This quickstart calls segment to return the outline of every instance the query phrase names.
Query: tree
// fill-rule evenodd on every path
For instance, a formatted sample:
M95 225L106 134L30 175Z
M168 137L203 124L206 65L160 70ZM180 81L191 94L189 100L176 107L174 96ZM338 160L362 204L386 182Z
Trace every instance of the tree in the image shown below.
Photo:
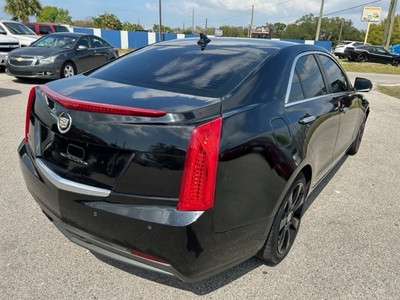
M138 24L136 24L125 21L122 25L122 30L131 31L140 31L144 30L144 27L142 25Z
M223 25L219 28L223 31L223 36L226 37L246 37L247 35L248 29L246 28L248 27Z
M37 0L5 0L5 2L4 11L12 16L12 20L17 21L29 21L29 16L37 16L40 12L42 8L40 2Z
M75 26L81 27L92 28L96 27L96 26L94 22L93 17L87 17L83 20L76 20L71 23Z
M373 44L380 45L382 42L383 35L385 28L387 20L388 19L383 19L380 24L371 24L367 42ZM400 16L398 13L394 18L394 24L390 42L391 45L400 43Z
M270 37L273 38L280 38L282 37L287 25L283 23L278 22L276 23L266 23L270 30Z
M40 22L59 23L68 24L72 24L72 19L67 9L58 8L53 6L44 6L41 11L37 17L37 21Z
M93 19L95 25L100 28L116 30L121 30L122 28L122 24L115 14L108 13L104 13L94 18Z
M171 27L162 25L161 27L161 31L165 33L170 33L174 32L172 28ZM153 24L153 29L151 29L155 32L159 32L159 25L157 24Z

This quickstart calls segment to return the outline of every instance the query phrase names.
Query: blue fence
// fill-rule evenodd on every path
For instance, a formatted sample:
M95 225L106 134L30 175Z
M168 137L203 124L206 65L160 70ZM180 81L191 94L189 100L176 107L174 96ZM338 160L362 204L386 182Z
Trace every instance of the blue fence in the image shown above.
M159 32L143 32L129 31L109 30L93 28L72 27L73 32L76 32L92 34L99 36L110 42L113 46L124 49L134 49L138 48L154 43L159 42ZM282 39L282 40L306 44L313 44L322 47L331 52L332 42L328 41L301 40L289 39ZM195 34L185 34L165 33L161 35L164 41L169 40L193 37L199 37Z

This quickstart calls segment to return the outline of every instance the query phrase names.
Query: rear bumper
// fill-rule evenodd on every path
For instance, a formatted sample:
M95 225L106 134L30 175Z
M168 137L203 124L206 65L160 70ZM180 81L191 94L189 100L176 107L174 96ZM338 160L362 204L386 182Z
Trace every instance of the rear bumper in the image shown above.
M247 259L256 254L265 239L265 232L266 224L257 223L224 233L215 233L212 224L213 210L202 212L187 212L177 211L174 206L157 206L111 203L102 194L96 195L91 195L79 190L70 191L59 186L50 180L46 170L39 166L38 159L34 159L26 145L22 142L18 148L21 168L28 189L40 206L42 210L60 231L69 239L76 244L115 260L132 265L165 274L174 276L186 282L194 282L207 278Z

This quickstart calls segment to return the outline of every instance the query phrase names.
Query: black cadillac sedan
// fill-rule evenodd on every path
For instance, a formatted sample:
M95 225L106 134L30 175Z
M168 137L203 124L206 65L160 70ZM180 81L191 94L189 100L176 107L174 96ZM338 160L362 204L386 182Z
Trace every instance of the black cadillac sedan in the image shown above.
M45 214L64 235L77 244L116 260L193 282L206 278L256 255L273 267L285 258L293 244L299 229L307 196L345 154L357 154L370 110L368 102L360 92L368 92L373 86L368 79L356 78L354 86L331 54L319 47L271 40L214 38L203 37L199 39L183 39L153 44L119 58L99 68L71 78L55 81L32 88L28 98L25 135L18 149L21 168L27 187Z
M373 62L388 64L395 66L399 66L400 60L400 55L386 50L383 47L379 46L363 45L365 46L353 47L346 47L344 54L349 60L353 61L366 62L366 61Z
M55 33L46 35L32 43L29 47L24 47L10 52L5 61L7 74L19 78L59 79L60 78L70 77L96 67L118 57L118 50L112 46L106 41L98 36L78 33L64 33Z

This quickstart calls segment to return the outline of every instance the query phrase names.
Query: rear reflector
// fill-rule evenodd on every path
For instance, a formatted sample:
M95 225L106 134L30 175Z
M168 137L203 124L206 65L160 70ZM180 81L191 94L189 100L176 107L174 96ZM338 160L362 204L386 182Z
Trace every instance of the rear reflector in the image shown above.
M142 116L149 117L161 117L167 114L165 111L148 109L138 108L129 107L110 104L98 103L88 101L73 99L60 94L52 90L45 85L41 85L40 88L45 94L53 100L57 102L66 108L71 109L83 111L124 115Z
M166 264L168 262L160 258L138 251L134 250L130 250L131 254L137 256L147 259Z
M26 110L25 129L25 136L24 138L25 142L28 142L29 137L29 133L30 119L32 109L35 97L35 95L36 87L32 87L34 88L31 88L28 98Z
M222 118L220 117L197 127L192 132L186 157L184 167L178 204L178 210L206 210L213 207L216 181L219 146L222 122Z

